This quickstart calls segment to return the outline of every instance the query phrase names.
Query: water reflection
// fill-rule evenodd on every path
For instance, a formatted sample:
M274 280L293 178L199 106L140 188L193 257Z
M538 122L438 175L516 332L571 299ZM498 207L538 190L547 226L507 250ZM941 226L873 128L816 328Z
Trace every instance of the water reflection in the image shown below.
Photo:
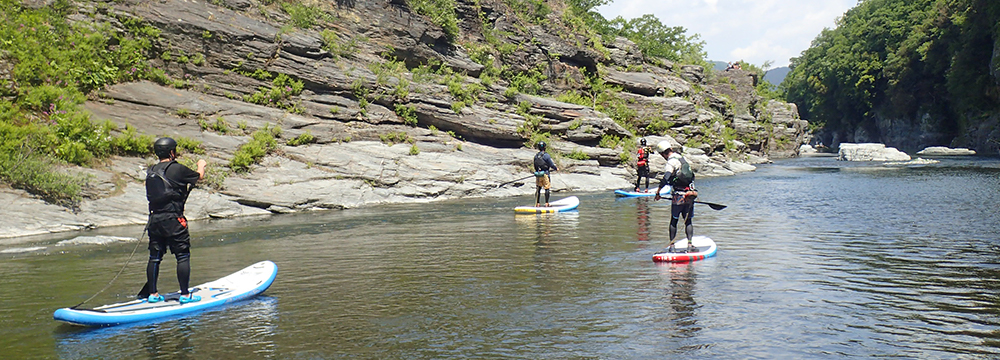
M697 323L697 316L696 312L699 306L695 299L694 291L696 284L696 276L693 268L703 263L697 262L690 262L686 263L655 263L661 275L668 280L666 291L667 303L670 309L666 317L671 336L677 338L693 338L700 329Z
M277 297L261 296L196 315L150 322L145 322L102 328L88 328L62 324L53 331L57 353L61 359L133 359L137 358L158 359L236 358L259 357L271 357L276 351L275 340L278 318Z
M650 215L649 198L639 198L636 203L637 223L637 239L640 241L648 241L649 239Z
M197 323L196 318L187 318L179 320L174 326L165 326L161 328L155 325L140 329L138 336L143 336L143 347L148 359L157 359L170 357L177 359L187 359L192 358L194 347L191 342L191 334L194 328L192 323Z
M547 237L552 235L553 230L564 231L575 231L579 225L580 215L577 210L565 212L534 214L515 214L515 219L519 230L526 230L533 231L534 235L540 237L544 236ZM566 235L560 233L561 237Z
M515 215L515 220L518 226L518 238L533 242L535 249L535 257L546 257L550 252L546 250L550 248L557 239L564 239L574 237L579 224L579 219L580 215L578 211L571 211L569 212L538 214L519 214Z

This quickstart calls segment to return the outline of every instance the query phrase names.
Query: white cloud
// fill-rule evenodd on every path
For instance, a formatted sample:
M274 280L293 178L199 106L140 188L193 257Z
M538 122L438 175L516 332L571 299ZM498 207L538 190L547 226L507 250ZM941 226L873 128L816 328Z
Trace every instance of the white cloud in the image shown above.
M717 6L718 0L704 0L705 4L708 5L708 6L712 13L717 12Z
M681 26L687 29L689 35L699 34L705 45L710 60L727 61L742 60L759 65L768 60L773 61L775 66L786 66L791 57L798 56L824 28L834 27L834 20L856 4L858 0L706 0L700 1L664 0L620 0L598 9L605 17L613 18L619 15L629 19L641 16L648 13L657 16L666 26Z
M777 56L783 56L787 58L792 56L793 50L773 43L766 40L761 40L752 43L745 47L737 48L733 49L729 54L733 59L767 59L759 62L748 61L757 65L762 65L765 61L770 60L774 62L773 66L783 66L787 64L780 64L773 58Z

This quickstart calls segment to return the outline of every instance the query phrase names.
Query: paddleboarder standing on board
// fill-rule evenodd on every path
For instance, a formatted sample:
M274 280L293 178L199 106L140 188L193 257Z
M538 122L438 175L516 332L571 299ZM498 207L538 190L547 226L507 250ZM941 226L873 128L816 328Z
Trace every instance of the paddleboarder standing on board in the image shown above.
M558 170L550 155L546 152L547 144L543 141L539 141L536 146L540 150L535 156L533 161L536 180L536 202L535 207L540 207L540 200L541 190L545 189L545 207L550 207L549 203L551 183L550 178L550 171L556 171Z
M659 193L661 189L669 184L672 188L671 218L669 230L670 241L668 247L669 251L673 250L679 219L683 214L685 220L685 231L688 241L687 252L698 252L697 248L693 246L692 241L694 232L692 219L694 214L694 201L697 196L697 192L694 187L694 174L686 160L678 153L674 151L672 145L667 141L661 141L656 146L656 150L667 162L663 178L659 186L654 200L661 200Z
M650 178L648 162L650 151L645 138L640 138L640 146L637 151L637 176L635 192L639 192L641 180L645 177L646 179L644 191L648 191Z
M190 265L190 238L184 211L184 206L191 188L204 177L207 162L202 159L197 161L197 171L193 170L177 162L176 141L168 137L156 139L152 148L160 161L148 169L145 183L149 208L148 230L150 255L146 270L147 282L140 294L140 298L148 294L147 301L153 303L164 301L164 297L158 293L157 284L160 263L168 248L177 260L177 276L181 290L180 304L201 301L200 297L189 293Z

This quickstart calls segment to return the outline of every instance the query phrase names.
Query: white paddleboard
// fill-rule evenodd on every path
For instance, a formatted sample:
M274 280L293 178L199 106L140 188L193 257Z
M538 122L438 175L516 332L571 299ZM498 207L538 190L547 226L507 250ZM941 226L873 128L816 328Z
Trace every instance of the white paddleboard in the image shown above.
M514 209L516 213L530 213L532 214L549 213L568 211L576 209L580 203L579 199L575 196L572 196L549 203L550 207L519 206Z

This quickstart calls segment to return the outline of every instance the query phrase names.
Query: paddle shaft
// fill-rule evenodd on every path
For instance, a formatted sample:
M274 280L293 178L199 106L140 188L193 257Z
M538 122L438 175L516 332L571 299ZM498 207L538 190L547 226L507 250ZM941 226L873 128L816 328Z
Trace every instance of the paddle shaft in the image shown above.
M724 209L728 206L727 205L705 202L696 200L694 203L704 204L707 205L714 210L720 210ZM664 198L658 195L657 195L658 198Z
M533 174L526 177L510 181L506 182L496 186L498 188L508 184L513 183L518 181L522 181L528 179L532 177L534 177L534 175Z

